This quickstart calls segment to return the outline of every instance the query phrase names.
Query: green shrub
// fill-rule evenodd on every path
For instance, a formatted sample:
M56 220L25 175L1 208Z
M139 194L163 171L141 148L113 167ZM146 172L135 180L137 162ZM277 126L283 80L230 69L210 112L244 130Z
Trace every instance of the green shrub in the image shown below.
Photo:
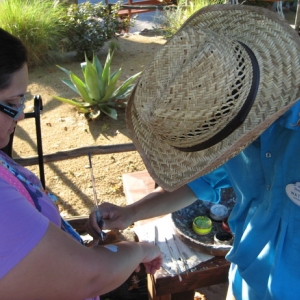
M49 50L56 50L62 38L65 34L64 29L59 22L59 18L65 13L65 6L57 3L55 5L53 0L2 0L0 3L0 27L21 39L28 49L29 55L29 65L40 65L51 60L49 54Z
M70 5L65 16L61 21L65 27L67 33L65 41L65 50L69 51L72 50L76 51L80 60L84 59L84 53L86 53L87 57L91 58L93 54L100 50L104 43L109 40L122 30L126 30L130 25L130 21L121 21L118 16L118 11L120 8L121 3L119 2L110 7L101 3L93 4L89 2L85 2L78 5Z
M219 4L224 3L224 1L218 0L179 0L176 8L172 8L166 7L163 11L161 16L156 18L158 22L162 28L164 37L167 38L171 38L178 30L187 19L194 13L200 9L206 6L213 4Z
M117 118L117 111L112 107L121 107L127 105L126 100L129 96L134 86L133 82L141 73L137 73L129 78L118 87L118 80L121 74L121 68L113 73L111 75L111 70L110 68L113 54L109 50L104 68L96 55L93 55L93 60L91 63L86 56L85 58L85 62L81 63L81 67L85 81L83 81L72 72L62 67L57 66L69 76L69 79L61 79L65 84L80 96L80 100L63 98L58 96L54 96L52 97L58 100L73 105L89 119L96 120L102 112L116 120Z

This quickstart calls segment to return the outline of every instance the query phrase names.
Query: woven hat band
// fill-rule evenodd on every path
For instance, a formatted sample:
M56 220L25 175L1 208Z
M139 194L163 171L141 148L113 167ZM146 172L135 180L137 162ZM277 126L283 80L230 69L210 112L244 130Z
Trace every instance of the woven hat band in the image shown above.
M252 82L251 88L245 102L236 116L222 129L209 139L205 141L191 147L182 148L178 147L173 147L179 151L188 152L194 152L203 150L211 147L225 139L227 137L240 126L242 125L248 115L256 97L259 85L260 77L260 71L258 62L254 54L250 48L243 43L239 42L245 49L249 55L252 65L253 69Z

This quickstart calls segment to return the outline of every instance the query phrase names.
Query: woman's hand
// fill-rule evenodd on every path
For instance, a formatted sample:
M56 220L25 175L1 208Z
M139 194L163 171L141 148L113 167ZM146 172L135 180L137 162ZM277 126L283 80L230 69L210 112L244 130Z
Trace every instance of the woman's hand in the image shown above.
M142 242L138 243L145 249L145 251L149 252L143 260L142 263L143 263L145 267L146 273L154 275L153 274L158 270L159 270L163 262L163 257L158 247L151 244L147 242ZM138 271L140 270L135 270Z

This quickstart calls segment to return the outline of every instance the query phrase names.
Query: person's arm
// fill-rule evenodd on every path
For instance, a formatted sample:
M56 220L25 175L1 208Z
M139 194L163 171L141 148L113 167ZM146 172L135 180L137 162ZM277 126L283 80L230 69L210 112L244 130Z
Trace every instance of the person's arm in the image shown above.
M159 216L176 211L191 204L198 199L188 186L184 186L173 192L168 192L159 187L135 203L122 207L107 202L100 205L99 209L102 215L103 221L103 225L102 229L114 229L121 230L126 228L135 222L141 220ZM89 219L85 226L87 232L95 238L99 237L95 232L96 230L99 234L101 231L96 221L95 212L90 214Z
M132 222L158 216L176 211L190 205L198 199L217 203L220 199L220 193L223 188L230 186L230 182L225 168L222 166L207 174L172 192L167 192L159 187L155 190L137 202L127 206L131 213Z
M47 230L43 238L34 249L30 251L28 255L0 280L0 299L4 300L9 299L23 299L64 300L68 299L77 300L82 300L85 298L98 296L114 289L122 284L139 265L140 263L144 263L148 272L153 273L159 268L162 262L162 257L158 247L146 243L124 242L115 244L118 248L116 252L111 251L102 246L91 248L86 247L77 242L66 234L59 228L50 222Z
M156 188L154 191L147 195L139 201L129 205L126 207L132 212L132 220L133 222L150 218L162 215L176 211L187 206L191 204L197 200L197 198L190 188L188 186L184 186L173 192L168 192L164 190L160 187Z
M168 192L159 187L135 203L122 207L109 203L102 203L99 207L104 222L102 229L124 229L137 221L159 216L176 211L189 205L199 199L216 203L220 200L220 193L223 187L230 187L230 182L225 168L222 166L212 172L195 180L188 184L172 192ZM95 216L92 212L86 225L86 230L95 238L99 237L96 232L100 233L102 231L97 224Z

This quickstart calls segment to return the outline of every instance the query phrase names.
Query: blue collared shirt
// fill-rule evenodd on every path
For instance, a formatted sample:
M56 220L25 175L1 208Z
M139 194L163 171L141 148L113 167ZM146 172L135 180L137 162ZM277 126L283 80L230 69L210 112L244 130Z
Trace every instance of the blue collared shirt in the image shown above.
M235 237L233 246L226 258L233 263L229 276L236 300L297 299L300 294L300 201L297 202L298 192L293 185L300 181L300 101L299 101L274 123L255 141L237 156L232 159L216 170L188 184L198 198L207 201L218 202L220 198L220 192L222 188L232 186L237 196L237 201L230 216L229 223ZM289 184L289 191L285 190ZM293 195L296 200L292 201Z

